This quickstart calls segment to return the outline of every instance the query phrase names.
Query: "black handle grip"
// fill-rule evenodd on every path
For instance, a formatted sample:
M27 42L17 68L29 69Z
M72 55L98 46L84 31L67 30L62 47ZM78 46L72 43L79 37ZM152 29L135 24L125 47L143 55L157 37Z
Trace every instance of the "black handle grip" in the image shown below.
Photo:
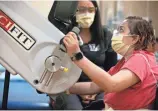
M80 41L79 36L78 36L80 32L80 27L78 26L77 26L73 27L74 28L70 31L73 32L76 34L78 40ZM63 37L60 41L60 50L63 50L61 51L66 52L66 48L64 42L63 44L63 39L64 39Z

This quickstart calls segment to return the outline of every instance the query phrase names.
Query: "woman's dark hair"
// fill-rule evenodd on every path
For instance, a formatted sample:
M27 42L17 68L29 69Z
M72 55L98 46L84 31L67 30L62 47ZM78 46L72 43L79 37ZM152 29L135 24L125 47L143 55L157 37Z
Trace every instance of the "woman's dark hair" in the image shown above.
M91 1L96 8L96 12L94 21L90 28L91 32L93 35L93 41L94 39L97 43L101 44L102 39L103 41L104 35L103 28L101 23L101 19L100 12L97 2L92 0L93 1Z
M158 43L158 37L156 37L156 43Z
M90 28L90 31L92 35L92 41L95 41L97 43L95 44L100 44L102 48L103 43L102 45L102 43L104 39L104 35L103 28L101 23L101 19L100 12L97 2L95 0L91 0L92 4L93 2L94 7L96 7L96 11L94 21ZM74 18L73 22L73 26L76 25L77 25L76 20L76 18Z
M155 35L154 37L154 32L152 24L141 17L135 16L130 16L126 18L127 22L128 22L128 26L130 31L130 34L135 35L139 35L139 37L140 37L138 41L135 45L135 50L149 50L153 51L156 40Z

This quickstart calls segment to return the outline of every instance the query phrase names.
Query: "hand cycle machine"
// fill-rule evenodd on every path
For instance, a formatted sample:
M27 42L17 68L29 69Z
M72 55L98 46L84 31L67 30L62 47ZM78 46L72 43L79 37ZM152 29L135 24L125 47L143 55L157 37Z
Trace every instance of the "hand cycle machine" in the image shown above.
M63 46L61 41L65 34L72 30L74 32L77 34L80 31L78 27L72 27L72 21L76 11L77 5L77 1L55 1L52 6L51 10L48 16L48 19L44 18L38 11L31 7L27 2L23 1L1 1L0 4L0 63L7 69L5 77L4 94L3 98L2 109L7 109L8 90L9 86L10 74L18 74L28 82L33 87L39 91L46 94L51 95L56 95L66 90L72 86L79 78L81 73L81 69L76 66L71 60L69 56L65 53L65 49Z

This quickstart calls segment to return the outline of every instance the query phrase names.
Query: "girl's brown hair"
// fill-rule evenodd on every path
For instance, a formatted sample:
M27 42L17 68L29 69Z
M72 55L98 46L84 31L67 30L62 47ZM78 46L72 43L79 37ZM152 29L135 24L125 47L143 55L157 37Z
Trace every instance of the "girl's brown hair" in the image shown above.
M152 24L141 17L135 16L130 16L126 18L127 22L128 22L128 26L130 31L130 34L135 35L139 35L139 37L140 37L138 41L135 45L135 50L145 50L152 51L153 53L154 49L154 46L156 42L155 35L154 37L154 32Z

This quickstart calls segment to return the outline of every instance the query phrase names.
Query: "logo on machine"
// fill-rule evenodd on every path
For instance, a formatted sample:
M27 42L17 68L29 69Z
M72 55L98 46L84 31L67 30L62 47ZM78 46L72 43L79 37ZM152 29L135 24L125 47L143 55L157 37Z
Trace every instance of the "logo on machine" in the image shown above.
M19 26L10 18L3 12L0 10L0 27L5 31L15 40L27 50L30 50L33 45L34 45L36 41L28 34Z

